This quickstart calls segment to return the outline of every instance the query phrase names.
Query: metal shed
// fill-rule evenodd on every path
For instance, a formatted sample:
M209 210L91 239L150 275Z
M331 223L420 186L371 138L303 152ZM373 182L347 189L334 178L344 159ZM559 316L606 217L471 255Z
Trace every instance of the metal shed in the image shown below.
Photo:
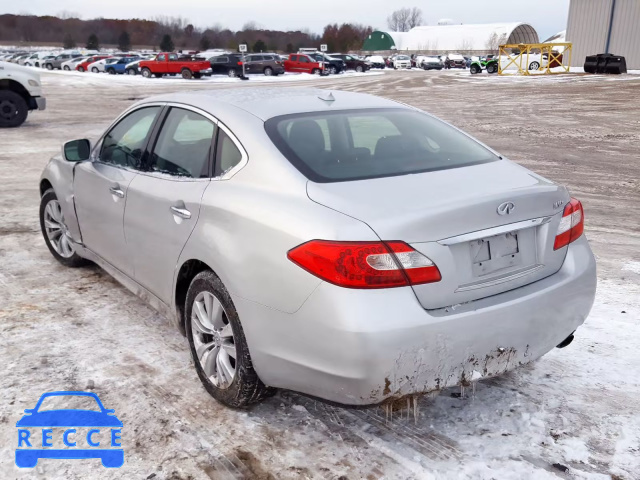
M390 50L394 49L400 51L442 51L480 52L497 50L499 43L539 43L539 38L537 32L531 25L524 23L497 23L493 24L484 24L421 26L415 27L408 32L396 32L374 31L365 39L363 50L370 51Z
M640 0L571 0L568 19L566 40L573 43L572 66L582 66L586 56L601 53L609 53L625 56L628 69L640 69Z

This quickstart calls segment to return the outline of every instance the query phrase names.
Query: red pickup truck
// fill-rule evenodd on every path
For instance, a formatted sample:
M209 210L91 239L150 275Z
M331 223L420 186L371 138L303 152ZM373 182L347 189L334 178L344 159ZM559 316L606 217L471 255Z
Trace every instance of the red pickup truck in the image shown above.
M322 65L307 55L303 54L291 54L288 59L284 63L285 71L288 72L319 74L322 74Z
M166 74L181 74L184 79L201 78L203 72L211 68L211 64L207 61L180 59L177 53L160 53L152 60L148 60L140 61L139 68L142 75L149 79L151 76L160 77Z

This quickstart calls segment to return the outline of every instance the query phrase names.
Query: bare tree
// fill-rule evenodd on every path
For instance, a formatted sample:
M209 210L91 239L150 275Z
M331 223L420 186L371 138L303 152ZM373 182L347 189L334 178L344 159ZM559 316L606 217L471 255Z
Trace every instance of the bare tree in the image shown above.
M461 53L471 54L474 46L472 41L468 40L470 39L466 39L461 42L457 46L459 53L463 54Z
M405 7L395 11L387 18L387 23L388 27L391 31L402 32L406 32L413 28L422 24L423 22L423 15L421 10L417 7L409 8Z
M507 39L507 35L503 33L503 34L499 35L494 31L488 38L485 44L486 50L497 52L499 48L499 46L505 43Z

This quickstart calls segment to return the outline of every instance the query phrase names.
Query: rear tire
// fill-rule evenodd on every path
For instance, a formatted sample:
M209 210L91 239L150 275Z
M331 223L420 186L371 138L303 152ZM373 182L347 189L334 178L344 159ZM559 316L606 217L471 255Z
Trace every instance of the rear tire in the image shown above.
M70 71L70 67L69 66L65 66L62 68L66 71Z
M145 67L141 70L141 73L144 78L151 78L152 74L151 70L149 68Z
M53 71L53 65L48 63L47 65L46 63L46 69L51 71L52 69Z
M194 278L188 290L185 307L185 328L195 369L203 385L209 394L221 403L234 408L242 408L258 403L275 392L275 389L268 387L262 383L254 369L244 333L238 314L229 294L219 278L212 271L203 271ZM197 301L198 307L194 311ZM200 358L197 351L201 352Z
M53 189L48 189L41 198L40 209L40 221L41 231L48 249L56 260L67 267L74 268L80 267L91 263L78 255L70 238L67 234L68 231L60 209L58 208L59 204L57 197Z
M189 69L185 68L183 70L182 68L181 74L183 79L191 79L193 78L193 74Z
M85 71L84 67L79 67L78 66L77 71L82 72L83 72Z
M540 69L540 65L539 62L535 61L534 61L529 64L529 70L538 70Z
M267 76L273 76L274 73L272 68L270 67L266 67L264 70L264 75Z
M236 69L229 69L228 72L228 77L232 78L236 78L238 75Z
M94 67L90 70L94 73L99 73L99 69L96 67Z
M20 126L26 119L28 115L28 106L24 98L20 95L10 90L0 90L0 128L12 128Z
M115 73L116 73L114 69L109 69L108 68L107 73L111 75L115 75Z

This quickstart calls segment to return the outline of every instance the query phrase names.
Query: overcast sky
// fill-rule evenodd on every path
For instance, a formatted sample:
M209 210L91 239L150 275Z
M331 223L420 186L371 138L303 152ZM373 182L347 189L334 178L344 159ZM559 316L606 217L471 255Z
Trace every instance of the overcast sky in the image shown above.
M187 18L196 26L204 27L218 23L233 30L239 30L247 21L256 21L261 27L278 30L307 29L320 34L327 23L357 22L386 30L386 18L393 10L405 6L422 8L426 24L434 25L442 18L452 19L456 23L526 22L532 24L539 34L541 41L566 28L569 0L538 0L534 2L522 0L424 0L420 1L356 0L327 0L314 2L302 0L243 0L235 1L201 0L117 0L99 1L77 0L0 0L0 13L28 13L36 15L55 15L62 11L74 12L84 19L99 17L112 18L152 18L158 15L181 16Z

